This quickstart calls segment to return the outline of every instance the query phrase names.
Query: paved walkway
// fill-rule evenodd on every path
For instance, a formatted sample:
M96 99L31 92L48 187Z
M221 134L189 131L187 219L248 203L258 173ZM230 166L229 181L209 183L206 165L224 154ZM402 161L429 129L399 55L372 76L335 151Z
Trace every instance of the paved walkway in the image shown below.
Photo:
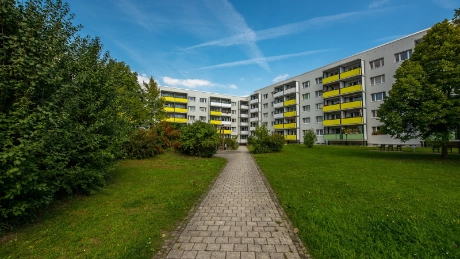
M289 258L310 258L301 252L299 253L297 247L291 238L294 234L287 229L288 224L281 215L271 196L270 190L266 186L253 159L245 146L241 146L237 151L226 151L220 152L216 155L226 158L228 162L212 188L204 199L187 225L166 252L166 258L278 258L282 259Z

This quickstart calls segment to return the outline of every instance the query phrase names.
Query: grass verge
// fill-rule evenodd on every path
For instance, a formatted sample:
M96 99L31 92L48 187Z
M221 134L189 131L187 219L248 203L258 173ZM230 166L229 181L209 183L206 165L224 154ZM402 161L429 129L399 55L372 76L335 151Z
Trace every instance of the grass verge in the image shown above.
M279 153L253 155L275 192L293 225L299 229L299 235L314 259L329 258L460 258L460 154L449 154L447 161L441 161L438 154L429 154L424 150L401 152L381 152L364 147L316 146L310 149L302 145L288 145Z
M77 197L57 202L47 210L37 223L25 226L0 238L0 258L151 258L159 249L168 235L187 214L190 209L223 167L225 160L221 158L212 158L208 159L183 156L175 153L165 153L156 158L144 160L129 160L120 162L120 166L114 173L110 184L103 190L95 195Z

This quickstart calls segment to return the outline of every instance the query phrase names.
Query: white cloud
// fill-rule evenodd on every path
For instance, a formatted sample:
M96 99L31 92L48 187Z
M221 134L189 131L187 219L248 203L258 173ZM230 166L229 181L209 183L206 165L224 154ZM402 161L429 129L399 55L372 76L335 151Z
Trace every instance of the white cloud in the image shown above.
M369 5L369 9L372 9L377 8L389 2L391 0L377 0L379 1L375 1Z
M137 79L140 85L143 85L143 81L144 82L148 83L150 79L151 78L144 73L140 74L138 74Z
M324 52L332 50L333 49L326 49L322 50L319 50L302 52L298 53L290 54L275 56L260 58L245 60L214 65L210 66L197 68L198 69L212 69L228 67L243 66L245 65L256 64L262 60L259 59L263 59L263 61L268 62L280 60L293 57L308 55Z
M288 75L290 74L283 74L279 75L272 80L274 83L282 81L290 76Z
M232 84L220 84L212 82L208 80L200 79L180 79L172 78L167 76L163 76L162 80L166 85L176 87L187 87L191 88L208 87L219 87L232 89L236 89L238 88L236 85Z

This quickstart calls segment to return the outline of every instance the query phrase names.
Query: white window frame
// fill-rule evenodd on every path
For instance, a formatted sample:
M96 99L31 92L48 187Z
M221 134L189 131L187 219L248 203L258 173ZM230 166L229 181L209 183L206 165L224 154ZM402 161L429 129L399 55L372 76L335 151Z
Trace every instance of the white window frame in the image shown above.
M316 85L321 84L322 84L322 77L317 77L319 78L315 78L315 81Z
M302 88L306 88L310 87L310 81L304 81L306 82L302 82Z
M195 106L188 106L188 110L191 111L195 111Z
M206 112L206 107L200 107L200 111L202 112Z
M190 120L194 121L195 120L195 116L193 115L189 115L188 118L188 120Z
M376 85L385 83L385 75L383 74L378 76L372 77L370 78L371 82L371 85Z
M309 112L310 110L310 105L305 105L303 106L302 107L302 111L305 112Z
M196 100L196 98L195 97L191 97L189 96L188 98L189 102L195 102Z
M207 119L206 116L201 116L199 117L200 121L202 121L206 122Z
M395 63L400 62L410 58L413 52L412 49L410 49L397 53L394 54L395 58ZM407 58L403 59L403 55L406 55Z
M315 110L321 110L322 109L324 104L322 103L316 103L315 106Z
M316 129L316 135L319 136L323 136L324 134L324 129Z
M371 110L371 117L374 118L378 118L378 110Z
M384 65L384 58L379 58L381 59L377 59L369 62L370 64L370 68L371 70L374 69L381 67L385 66Z
M200 98L200 103L206 103L206 98Z
M323 116L316 116L316 123L322 123L324 119Z
M319 91L315 91L315 97L322 97L322 90L317 90Z
M375 93L371 94L371 98L372 102L383 101L386 95L386 92L377 92L379 93ZM382 95L381 98L382 99L377 99L378 95L379 96Z
M310 124L311 120L310 117L306 117L302 118L302 124Z
M306 94L302 94L302 100L306 100L310 99L310 93L304 93ZM308 98L305 98L306 97Z

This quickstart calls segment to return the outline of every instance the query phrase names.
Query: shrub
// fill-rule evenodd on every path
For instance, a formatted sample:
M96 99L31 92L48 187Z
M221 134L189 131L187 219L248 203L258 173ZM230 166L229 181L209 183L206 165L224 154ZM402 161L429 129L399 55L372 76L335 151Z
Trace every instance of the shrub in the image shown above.
M232 148L234 150L238 149L238 145L239 146L236 140L236 136L235 138L231 137L233 138L225 138L224 140L224 144L228 145L227 146L227 148Z
M248 139L248 144L253 145L254 149L254 153L258 154L259 153L263 153L280 152L285 143L285 140L283 136L278 134L271 134L270 136L268 129L264 126L257 126L254 132L254 136L250 136Z
M304 143L308 148L312 148L314 144L317 140L317 137L313 129L308 129L310 130L306 130L304 136Z
M160 136L154 130L150 129L139 129L134 132L130 137L129 141L125 143L126 158L143 159L153 157L163 152L162 146L164 142Z
M220 139L219 135L215 127L211 124L199 121L197 121L184 127L183 127L180 133L180 146L178 147L182 153L190 155L205 157L211 157L216 153L217 149L217 145L219 145Z

